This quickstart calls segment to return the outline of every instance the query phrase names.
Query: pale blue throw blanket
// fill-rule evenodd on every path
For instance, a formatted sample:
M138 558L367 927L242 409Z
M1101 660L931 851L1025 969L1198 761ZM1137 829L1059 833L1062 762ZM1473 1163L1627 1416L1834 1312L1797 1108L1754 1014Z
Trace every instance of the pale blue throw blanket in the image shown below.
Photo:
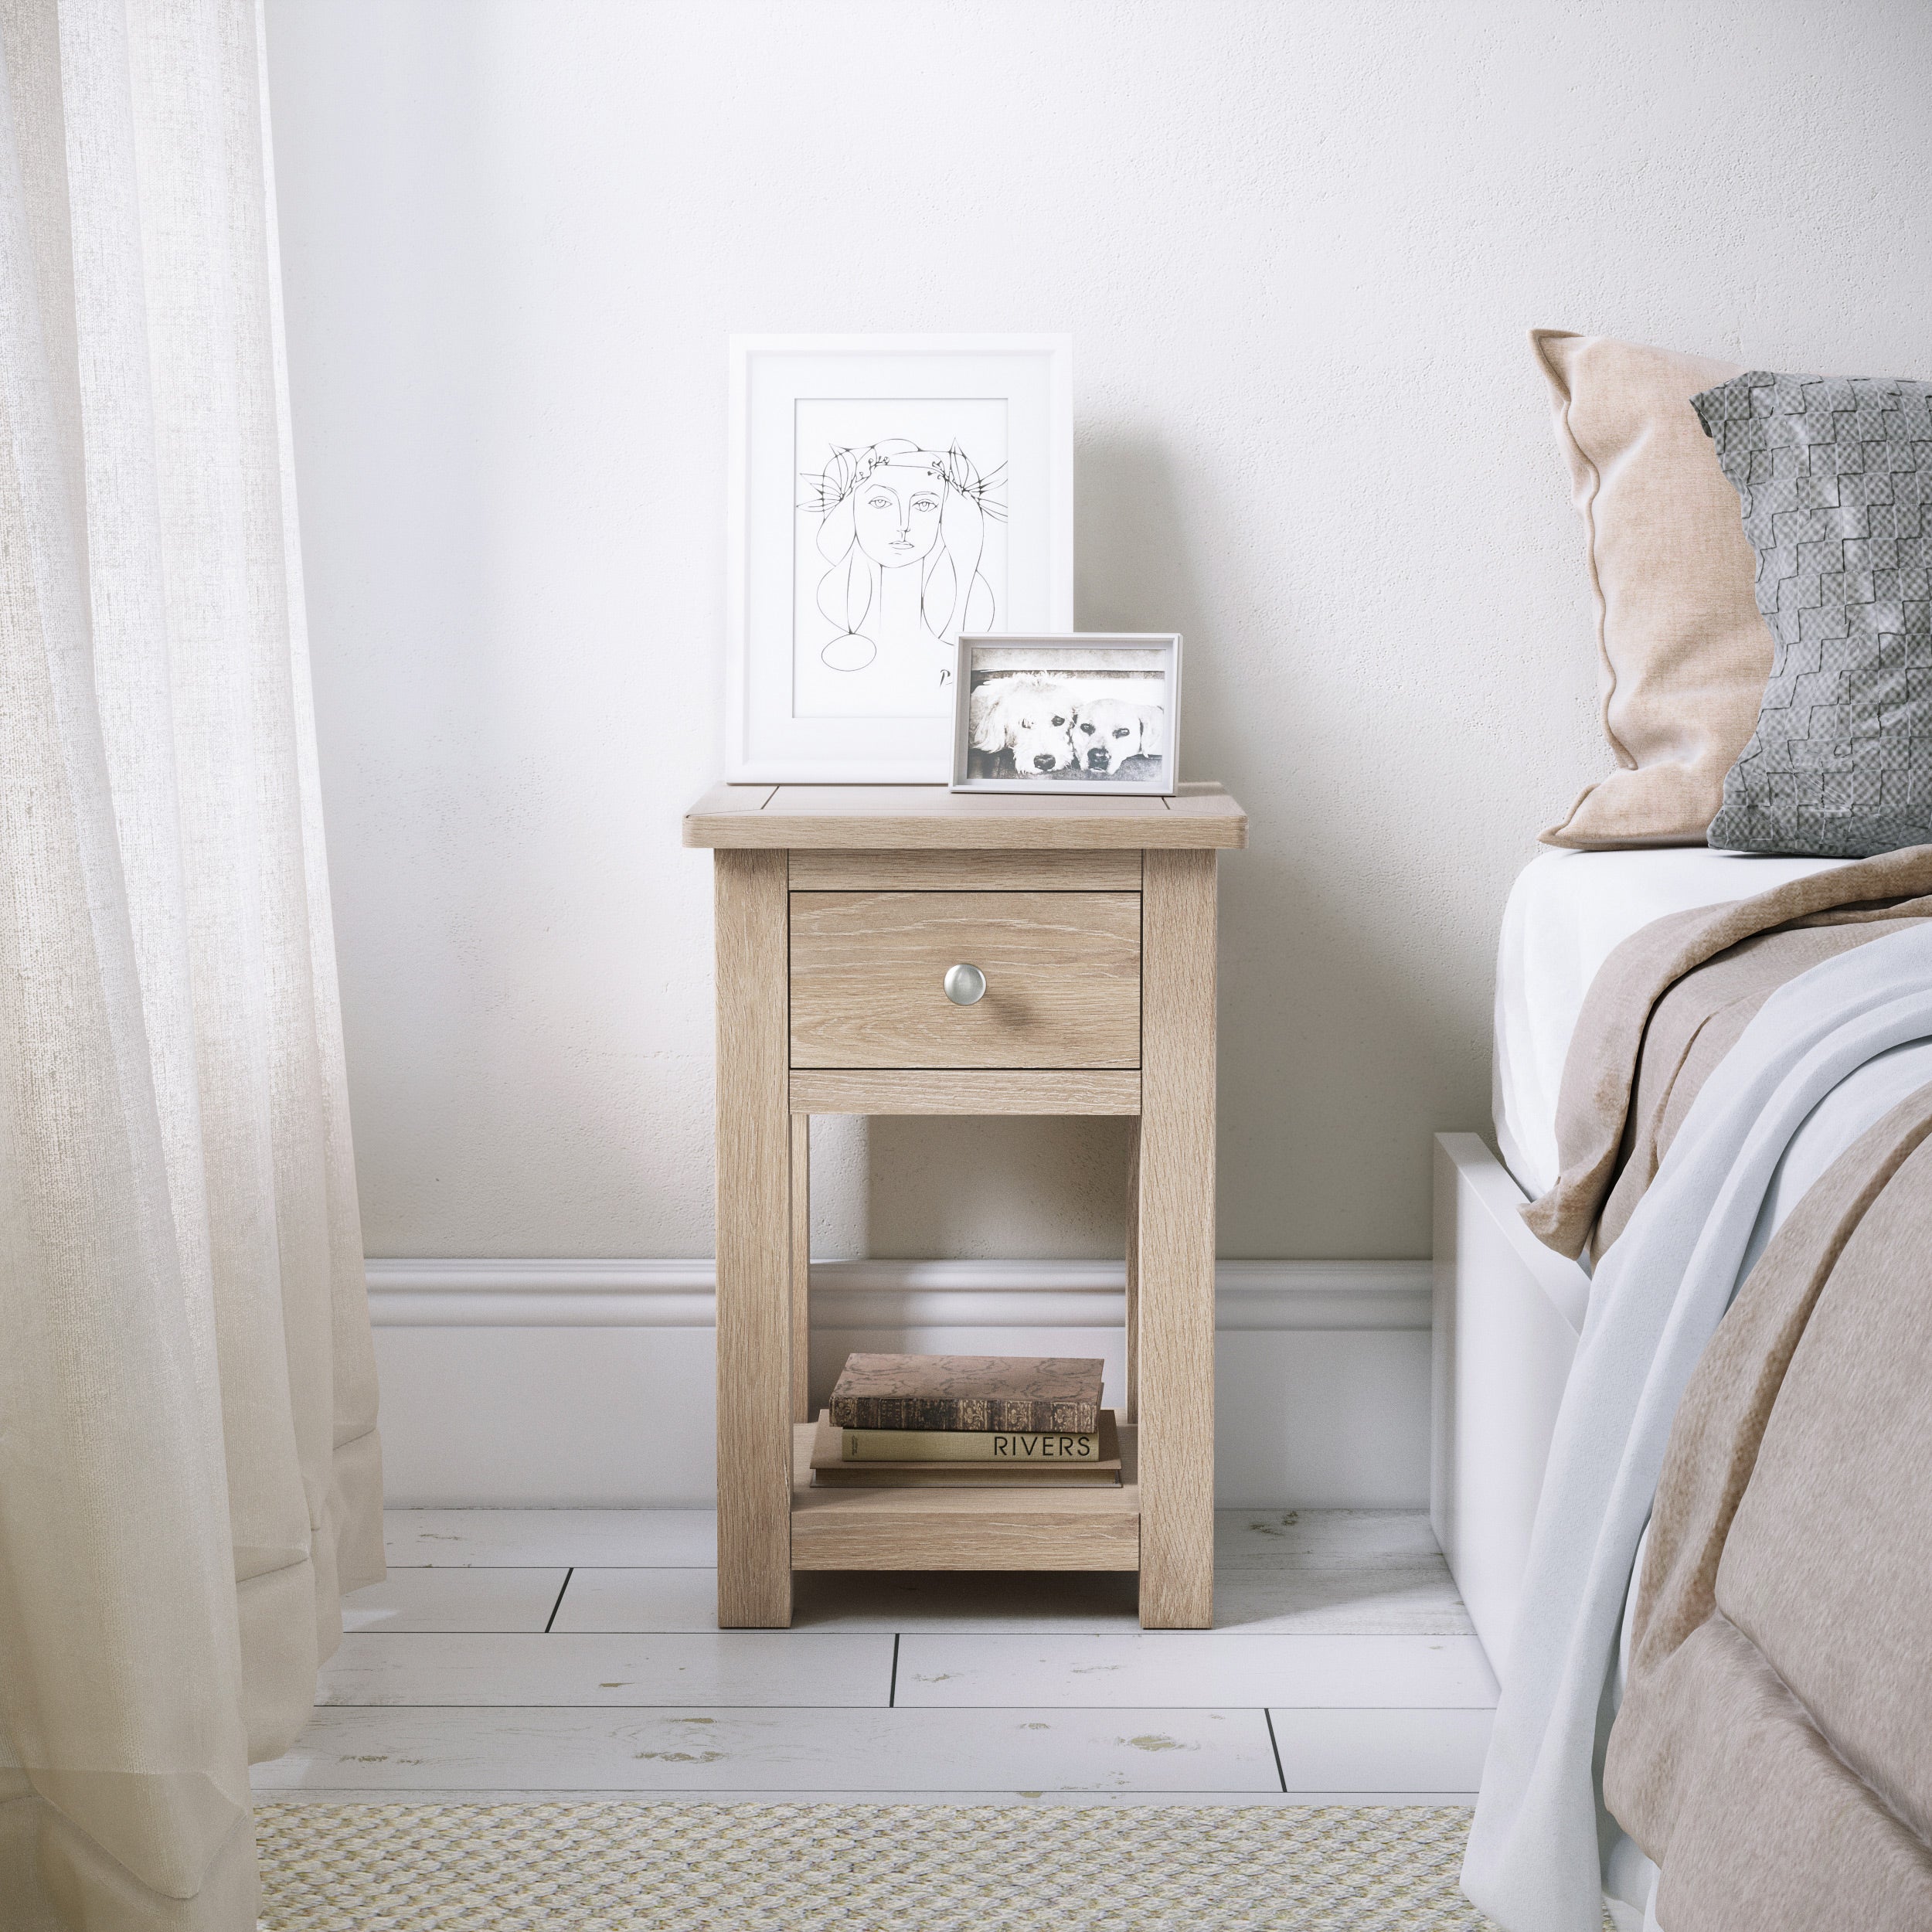
M1597 1796L1607 1688L1637 1548L1648 1517L1676 1407L1700 1355L1733 1298L1781 1160L1813 1109L1858 1068L1903 1043L1932 1036L1932 926L1872 940L1821 964L1777 989L1753 1019L1696 1098L1651 1188L1596 1273L1579 1347L1556 1425L1529 1556L1521 1604L1461 1880L1468 1896L1511 1932L1600 1932L1603 1855L1617 1832Z

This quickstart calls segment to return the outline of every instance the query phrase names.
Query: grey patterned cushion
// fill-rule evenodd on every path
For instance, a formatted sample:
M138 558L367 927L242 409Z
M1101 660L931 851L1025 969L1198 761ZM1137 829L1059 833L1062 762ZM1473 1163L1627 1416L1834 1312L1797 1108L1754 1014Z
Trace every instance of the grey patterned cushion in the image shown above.
M1757 551L1756 600L1773 634L1775 658L1753 734L1725 780L1723 803L1708 833L1713 848L1856 857L1932 841L1932 383L1902 380L1824 379L1747 372L1691 399L1743 506L1743 529Z

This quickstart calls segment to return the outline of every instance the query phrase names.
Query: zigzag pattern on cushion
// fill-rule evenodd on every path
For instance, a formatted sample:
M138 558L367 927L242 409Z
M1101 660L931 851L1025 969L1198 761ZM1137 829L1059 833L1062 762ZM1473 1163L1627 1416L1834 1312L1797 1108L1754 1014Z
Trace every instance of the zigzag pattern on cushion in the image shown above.
M1744 529L1757 553L1756 600L1774 638L1774 662L1754 734L1726 780L1724 803L1709 834L1713 847L1858 857L1932 840L1932 384L1903 380L1811 378L1751 371L1692 399L1726 473L1741 496Z

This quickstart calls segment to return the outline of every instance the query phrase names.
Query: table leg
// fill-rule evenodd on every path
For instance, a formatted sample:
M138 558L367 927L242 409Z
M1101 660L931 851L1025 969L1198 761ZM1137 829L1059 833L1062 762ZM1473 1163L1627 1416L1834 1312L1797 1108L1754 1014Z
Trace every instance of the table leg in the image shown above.
M1140 1126L1138 1118L1131 1123L1126 1211L1124 1383L1118 1420L1128 1423L1136 1422L1138 1413L1138 1323L1139 1236L1138 1207L1140 1169Z
M718 1617L721 1627L786 1627L792 1617L790 1529L791 1472L791 1122L788 1106L787 946L787 855L784 852L719 850L714 853L717 1019L716 1260L718 1547Z
M815 1419L809 1393L810 1357L809 1279L811 1234L809 1115L794 1113L791 1119L790 1166L791 1259L790 1273L791 1356L793 1420L805 1423Z
M1135 1191L1140 1485L1140 1619L1145 1628L1210 1628L1213 1618L1215 1189L1216 866L1213 852L1148 852L1145 855L1142 957L1142 1090Z

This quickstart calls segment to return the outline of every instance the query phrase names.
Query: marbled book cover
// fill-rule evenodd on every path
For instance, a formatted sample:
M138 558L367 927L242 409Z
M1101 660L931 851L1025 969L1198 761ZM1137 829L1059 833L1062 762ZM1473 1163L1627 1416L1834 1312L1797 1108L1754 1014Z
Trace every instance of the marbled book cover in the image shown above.
M829 1411L835 1427L862 1428L1091 1433L1099 1427L1104 1363L1098 1359L854 1354L849 1355L832 1393Z

